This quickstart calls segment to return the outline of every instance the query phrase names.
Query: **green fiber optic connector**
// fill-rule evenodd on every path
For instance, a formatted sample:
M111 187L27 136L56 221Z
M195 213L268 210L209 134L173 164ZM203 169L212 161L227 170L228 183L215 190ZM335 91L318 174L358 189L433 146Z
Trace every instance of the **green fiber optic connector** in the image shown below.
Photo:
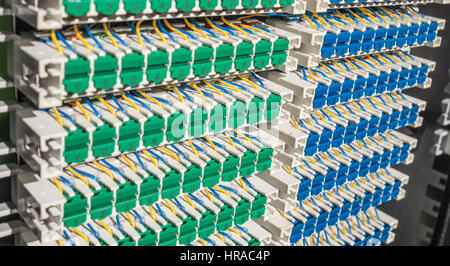
M259 153L258 156L257 166L257 170L260 172L263 172L269 169L270 169L272 162L272 158L274 150L273 148L265 147L263 147Z
M147 0L123 0L125 8L125 10L131 13L135 13L134 14L142 12L146 7Z
M252 219L257 219L263 216L266 208L265 205L267 201L267 197L266 197L263 195L258 193L258 194L254 196L255 198L252 204L251 215Z
M170 67L170 76L175 79L182 80L186 78L190 73L191 66L190 63L184 62L186 63L172 63L172 65Z
M214 233L215 231L217 216L215 213L207 209L202 213L202 218L200 219L198 231L199 237L207 237Z
M263 115L265 102L264 99L263 99L256 96L254 97L253 97L249 104L248 108L247 119L247 123L250 124L255 124L259 123L262 119Z
M255 49L255 54L268 53L270 53L272 49L272 44L271 42L267 40L262 39L256 44Z
M275 52L285 51L289 50L289 40L280 37L274 42L272 51ZM280 0L282 1L284 0Z
M77 16L82 16L89 12L90 8L90 4L91 0L76 0L78 1L70 0L63 0L63 3L65 7L65 12L70 15Z
M165 177L163 179L163 183L161 191L161 194L162 198L167 199L171 199L175 197L180 194L180 184L182 179L182 175L178 172L173 169L166 173Z
M106 90L111 89L117 82L118 58L107 54L107 55L99 57L95 60L94 65L94 76L93 74L94 87L99 89Z
M235 65L235 69L242 71L243 71L250 67L251 65L251 61L252 59L250 55L252 55L254 51L254 46L253 44L249 42L244 41L240 43L239 43L237 47L236 48L236 56L234 61Z
M222 0L222 7L226 9L232 9L237 8L235 7L239 4L239 0Z
M116 12L118 11L119 7L120 0L94 0L94 4L95 2L97 12L98 12L104 15L111 15Z
M176 8L183 11L188 11L195 7L195 0L176 0Z
M253 63L254 67L259 68L263 68L267 66L271 61L271 58L269 54L255 54L253 58Z
M150 205L158 200L161 187L161 180L151 174L150 173L147 177L143 177L142 180L143 181L140 185L140 188L139 201L141 205Z
M122 239L115 238L115 239L118 244L118 246L135 246L136 244L136 242L130 237L126 235L124 235L126 236Z
M226 159L223 163L221 176L222 180L228 182L234 180L238 175L238 169L240 162L240 158L232 154L229 154L226 158Z
M213 63L209 60L197 60L199 61L195 61L192 66L193 68L193 74L198 76L203 77L209 74L212 70Z
M194 57L194 61L201 60L209 60L213 59L214 55L214 49L209 46L203 45L201 46L199 46L195 51Z
M102 126L98 126L93 133L93 142L91 148L93 152L94 157L106 157L113 153L115 148L115 139L117 138L116 133L116 129L112 126L106 123Z
M141 68L145 66L145 56L139 53L133 51L133 52L126 54L122 59L122 69Z
M119 188L116 193L116 200L115 205L117 213L118 212L127 212L134 208L135 208L137 199L138 190L138 186L130 181L131 180L126 180L126 182L122 184L119 184Z
M152 10L159 12L165 12L169 9L170 9L172 5L172 1L170 0L150 0Z
M288 54L286 53L288 52L273 52L271 56L271 64L278 66L284 64L286 62Z
M111 203L113 202L114 198L113 191L102 185L101 184L102 188L100 190L94 191L94 195L91 198L91 204L89 212L92 220L100 219L102 220L108 216L112 214L113 207Z
M126 85L127 86L136 86L141 82L143 81L143 76L144 72L143 69L138 68L134 68L132 69L122 69L120 76L122 84Z
M175 49L172 53L172 63L188 62L192 60L192 51L186 48L183 47Z
M207 164L204 168L204 172L202 180L202 183L203 187L212 187L216 185L220 182L220 176L221 168L222 166L220 162L215 160L216 159L212 159L207 162Z
M257 5L259 1L257 0L242 0L242 4L244 8L253 8Z
M241 225L242 224L246 222L249 218L250 214L251 202L250 202L243 198L242 197L240 201L238 201L238 205L236 208L234 219L235 224Z
M130 152L135 150L139 147L141 128L141 124L133 119L129 119L128 121L123 122L123 123L119 130L119 138L118 142L119 150L122 151L128 151Z
M241 163L240 167L239 172L241 176L247 177L254 173L255 171L257 157L257 153L249 149L247 149L241 159Z
M61 219L66 227L76 227L83 223L87 220L87 213L88 203L87 199L81 194L77 191L74 191L75 195L71 197L66 197L67 201L64 206L64 217Z
M144 132L142 138L144 147L145 146L149 146L154 147L158 145L162 142L164 138L165 122L164 118L161 117L155 114L152 117L148 118L148 119L144 124Z
M223 231L221 230L226 230L232 226L233 222L233 220L234 208L226 203L221 207L220 206L221 211L218 213L218 217L216 225L217 229Z
M69 131L67 136L65 138L65 148L63 153L66 162L71 163L78 163L84 161L88 156L88 152L89 148L88 145L90 141L88 132L78 127L75 131Z
M261 4L265 7L273 7L277 2L277 0L261 0Z
M158 246L174 246L177 244L177 240L178 228L170 222L169 222L165 225L160 226L164 229L160 232Z
M231 70L233 61L234 53L234 49L232 45L225 43L220 44L216 49L216 57L214 62L214 66L215 72L224 74Z
M190 117L189 134L190 136L195 137L199 137L203 135L205 133L206 129L206 124L208 116L208 111L202 108L195 108L191 113Z
M272 120L278 117L279 116L281 103L282 98L280 95L274 94L273 93L267 98L266 103L266 107L265 118L268 120Z
M66 91L76 93L81 93L89 87L89 73L91 73L90 62L82 57L78 56L77 58L68 60L65 65L65 76L63 82Z
M187 169L184 174L184 177L182 185L183 193L192 193L200 188L202 173L202 169L198 166L191 164Z
M138 241L138 245L141 246L156 246L158 238L156 233L151 230L150 228L146 227L147 231L143 232L138 231L141 237Z
M180 227L180 231L178 239L180 244L184 244L186 245L190 243L196 239L197 233L196 229L197 229L198 222L195 218L188 215L186 218L182 219L183 224Z
M209 130L215 133L216 133L220 132L226 128L226 117L228 110L227 111L227 106L221 104L217 104L212 108L210 113L209 126Z
M214 9L217 5L218 4L218 0L199 0L199 5L201 9L210 10Z
M171 115L168 119L168 124L166 132L167 141L178 141L184 138L186 132L187 122L187 115L179 111L175 111L177 112L171 114Z
M166 66L169 62L169 54L163 50L157 49L156 51L152 51L148 56L148 65L146 71L147 79L149 82L153 82L157 83L160 82L166 78L167 74L168 67Z
M251 239L247 241L249 246L260 246L261 244L262 243L254 238L251 238Z
M232 105L230 108L230 112L228 120L228 123L231 128L236 128L240 127L245 124L247 110L246 105L246 103L240 100L236 100Z
M290 6L296 1L294 0L280 0L280 5L285 6Z

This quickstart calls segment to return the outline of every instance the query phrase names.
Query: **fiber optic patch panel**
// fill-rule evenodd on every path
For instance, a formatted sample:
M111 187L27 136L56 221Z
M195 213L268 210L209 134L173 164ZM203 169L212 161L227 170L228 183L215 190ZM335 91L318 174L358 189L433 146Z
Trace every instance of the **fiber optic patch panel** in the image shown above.
M377 246L381 244L388 244L393 241L394 235L392 231L397 224L397 221L391 217L374 208L372 210L376 213L376 217L371 210L369 211L370 215L365 212L361 212L333 226L328 226L322 231L312 234L308 237L302 237L295 245L302 246Z
M422 124L422 120L418 114L425 109L426 102L407 96L400 94L395 94L396 98L390 94L384 94L380 96L365 99L360 102L353 102L335 107L330 107L313 111L311 116L297 121L293 118L292 122L296 128L306 132L308 135L304 149L304 155L309 156L314 154L318 151L322 152L327 150L332 147L336 148L344 144L348 144L356 140L361 140L367 137L372 137L378 133L382 134L388 130L394 130L401 127L408 126L418 127Z
M222 183L217 186L190 193L180 195L170 200L160 200L149 205L139 205L119 213L86 221L81 224L70 226L66 224L61 230L61 235L57 232L50 238L43 239L49 243L60 242L62 237L65 244L90 245L165 245L188 244L198 238L207 237L215 233L221 233L233 226L241 229L250 219L257 219L264 215L266 201L265 196L252 189L253 185L244 177L240 182L236 181ZM76 233L80 239L76 240Z
M287 64L286 68L296 68L296 61L288 58L289 51L293 46L298 47L300 38L282 30L260 23L248 23L236 20L231 22L224 17L219 20L206 18L197 22L191 19L168 21L153 20L153 24L140 21L134 26L130 23L111 25L84 26L82 35L76 24L70 29L43 34L38 32L34 39L25 37L15 43L13 51L18 55L18 62L14 65L16 82L21 83L20 89L34 104L41 108L46 108L61 104L65 97L76 97L114 92L136 88L144 89L160 85L171 85L194 80L234 75L245 72L271 69ZM51 68L51 75L47 72Z
M347 183L337 188L322 193L315 196L311 196L301 201L299 206L285 216L294 224L290 238L292 245L302 238L310 237L315 232L321 232L328 226L332 226L342 221L347 220L349 216L354 216L361 212L367 212L371 207L375 208L381 204L398 197L403 190L402 185L402 181L397 179L387 170L383 170Z
M376 142L384 135L380 135L372 138L373 142L369 139L349 145L344 145L338 149L331 149L323 153L319 153L314 156L308 156L301 160L300 166L290 167L284 164L285 169L276 171L261 173L256 175L285 193L278 195L280 197L292 200L302 201L311 196L315 196L321 193L355 180L366 176L370 176L378 172L401 163L407 164L411 163L413 158L411 152L415 145L415 142L404 142L393 139L389 141ZM284 189L286 186L289 190Z
M302 43L299 50L293 53L293 57L298 59L300 65L310 67L318 66L319 61L368 54L400 49L405 47L428 46L436 47L440 45L441 38L437 36L437 31L443 29L445 25L445 20L430 17L419 13L412 7L403 6L401 7L385 7L336 10L321 14L307 12L304 16L300 16L296 19L268 18L266 23L293 33L302 35Z
M54 175L54 169L59 170L68 163L79 163L101 157L115 156L123 152L130 152L169 143L195 138L228 130L240 128L246 124L255 125L263 121L275 120L279 115L282 98L279 89L269 83L264 82L254 74L251 78L242 76L239 80L220 79L202 84L192 83L174 87L172 91L162 90L154 90L146 93L140 90L121 93L119 98L111 94L105 97L98 95L90 100L86 97L59 108L54 107L46 111L27 109L16 111L13 126L17 128L14 142L21 145L18 151L26 161L35 162L42 167L36 168L43 176Z
M135 21L145 19L152 19L194 17L216 16L223 15L237 15L273 12L304 13L306 2L298 0L263 0L259 1L245 0L217 0L211 1L197 0L82 0L78 1L64 0L21 0L19 1L7 1L15 14L31 25L40 30L59 29L66 25L81 23L131 21Z
M306 9L310 11L321 12L325 12L329 10L335 9L350 8L367 7L384 6L391 6L414 5L421 5L433 3L439 3L444 4L449 2L445 0L407 0L403 1L395 0L380 0L382 1L374 0L361 0L363 1L355 0L311 0L307 2Z
M357 57L324 63L320 62L320 67L312 69L307 69L300 66L299 75L305 80L317 84L313 100L312 107L317 108L343 103L389 92L398 91L417 86L427 88L431 85L431 81L428 77L429 72L434 68L433 62L419 58L415 58L403 52L392 52L376 54L373 56Z

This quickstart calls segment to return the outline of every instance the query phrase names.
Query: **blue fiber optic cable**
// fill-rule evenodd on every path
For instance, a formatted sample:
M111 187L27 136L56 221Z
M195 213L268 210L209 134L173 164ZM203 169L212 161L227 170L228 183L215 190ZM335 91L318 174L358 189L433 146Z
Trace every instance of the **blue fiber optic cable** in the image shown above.
M120 221L119 214L117 214L116 217L116 221L118 228L120 232L123 232L122 226Z
M130 98L132 100L138 103L148 110L149 110L151 111L150 107L145 103L140 100L132 95L127 91L124 92L126 96Z
M215 189L211 188L209 188L217 198L221 201L222 200L220 194L215 191Z
M244 181L251 189L256 190L252 183L246 178L248 177L242 177L242 178Z
M104 51L103 45L98 41L98 40L92 33L87 25L88 24L85 24L83 25L86 32L89 36L91 38L92 38L99 48Z
M110 32L112 36L116 39L122 44L127 47L129 47L129 45L121 38L115 33L114 32L111 28L110 31Z
M175 197L174 199L175 201L178 205L182 211L186 211L185 210L184 206L180 203L178 199Z
M69 49L75 53L77 53L75 49L68 43L63 35L60 31L56 30L55 32L59 40L61 40Z
M181 87L177 86L177 88L189 101L193 103L194 101L191 96L186 93Z
M201 151L201 152L205 153L204 149L197 145L198 144L192 143L196 149Z
M73 166L71 166L72 169L78 173L84 176L86 176L94 180L99 183L100 183L100 182L96 176L87 172L83 171L78 169Z
M75 188L71 181L62 176L59 176L59 178L69 185L74 191L75 189Z
M157 20L157 24L160 29L169 36L169 37L173 42L178 43L177 41L170 32L165 29L162 24L160 20Z
M143 219L141 215L134 209L132 211L138 218L141 224L145 226L144 220Z
M101 116L101 115L95 107L87 97L83 97L82 99L88 104L95 114L96 116L100 118Z
M149 172L148 170L143 163L141 159L139 154L136 152L134 152L135 156L137 159L142 168L147 172Z
M162 161L164 164L169 165L167 161L162 157L151 150L150 149L146 149L147 153L148 152Z
M234 189L228 186L223 185L219 184L218 186L229 191L232 191L234 194L239 195L239 193Z
M131 29L133 33L137 33L135 28L130 22L126 21L125 24ZM141 32L141 36L147 43L151 44L151 43L150 39L143 34Z
M118 168L111 164L107 161L104 159L101 160L101 161L116 172L120 174L118 175L124 176L124 174L121 169Z
M207 33L215 38L217 38L217 35L212 31L207 28L204 27L199 25L198 23L191 18L189 18L189 20L193 25L194 23L194 26L202 30L207 32Z
M117 99L111 92L110 95L110 96L118 107L123 113L127 114L126 110L123 107Z
M66 119L70 120L70 123L71 121L74 125L78 125L78 124L75 120L74 121L72 117L63 111L62 110L58 110L58 112L62 114Z
M259 77L253 72L251 72L251 75L255 78L262 88L266 89L265 85Z
M179 149L179 148L174 145L176 144L171 144L169 145L173 148L179 153L187 160L189 161L189 159L184 152Z
M226 80L222 78L218 78L221 80L225 82L233 85L236 86L245 91L249 91L247 90L249 89L244 86L235 82L234 82L227 80Z
M89 228L96 238L100 240L101 239L98 233L92 226L90 223L87 223L88 228Z
M205 206L202 200L201 200L197 197L191 193L188 193L188 195L196 201L203 207L205 207Z
M75 244L71 237L69 235L66 230L63 230L63 233L65 237L70 243L72 246L75 246Z
M167 220L167 219L164 214L164 213L160 207L158 203L155 203L156 206L161 216L166 220Z

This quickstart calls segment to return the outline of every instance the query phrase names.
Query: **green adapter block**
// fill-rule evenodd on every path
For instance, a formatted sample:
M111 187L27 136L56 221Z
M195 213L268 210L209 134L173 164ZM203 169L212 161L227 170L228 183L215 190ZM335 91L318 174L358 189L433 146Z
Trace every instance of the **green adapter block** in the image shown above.
M148 56L148 65L146 71L147 79L148 81L157 83L160 82L166 78L167 74L168 67L166 66L169 62L169 54L162 50L158 49L155 51L151 52Z
M257 153L249 149L247 149L241 159L241 163L240 167L239 172L241 176L247 177L254 173L255 171L257 157Z
M143 232L137 231L139 232L141 237L138 241L138 245L141 246L156 246L157 242L157 234L153 231L150 228L146 227L147 231Z
M216 226L218 230L222 230L220 231L226 230L232 226L233 222L233 217L234 211L233 207L225 203L220 209L222 210L218 213L218 216Z
M143 69L139 68L133 68L129 69L122 69L120 76L122 84L133 87L138 85L139 83L143 81L143 76L144 72Z
M193 74L198 76L203 77L209 74L212 70L212 68L213 64L211 60L198 60L194 62L192 66L193 68Z
M104 15L111 15L116 12L118 11L119 7L120 0L94 0L94 4L95 2L97 12L98 12Z
M106 123L102 126L98 126L93 133L93 142L91 148L95 157L106 157L113 153L115 148L116 131L114 127Z
M197 1L193 0L175 0L176 4L176 8L183 11L188 11L195 7L195 2Z
M65 148L63 154L67 163L78 163L83 161L87 158L89 149L88 145L90 141L88 132L78 127L75 131L69 131L67 136L65 138Z
M213 108L210 113L209 126L209 130L215 133L220 132L226 128L226 117L228 110L227 111L227 106L220 104L216 104Z
M87 212L88 204L87 199L81 194L77 191L75 191L75 195L72 197L66 197L67 201L64 206L64 215L62 219L63 222L66 227L74 227L78 226L83 223L87 220Z
M261 0L261 4L265 7L273 7L277 2L277 0Z
M249 219L250 215L251 202L248 201L243 198L242 197L240 201L238 201L238 205L236 208L234 219L234 222L239 225L243 224L244 223Z
M134 13L134 14L142 12L145 8L146 6L147 0L123 0L126 12Z
M135 208L137 199L138 190L138 186L130 181L131 180L126 180L126 182L122 184L119 184L119 188L116 193L116 200L115 205L117 213L118 212L127 212L134 208Z
M222 166L220 162L213 159L212 159L207 162L207 164L204 169L204 175L203 173L202 183L203 187L212 187L216 185L220 182L220 174Z
M240 56L249 55L253 54L254 50L254 45L251 43L246 41L242 41L241 44L240 42L236 48L236 56Z
M65 65L65 76L63 82L66 91L74 93L81 93L89 87L89 74L91 71L90 64L89 60L85 59L79 56L77 58L68 60Z
M230 112L228 120L229 127L236 128L240 127L245 124L247 110L246 105L246 103L240 100L236 100L232 105L230 108Z
M248 69L251 66L252 58L250 55L246 55L242 56L236 56L234 60L235 69L242 71L244 71Z
M166 225L162 225L162 230L160 233L158 246L174 246L177 244L177 240L178 228L170 222L169 221Z
M190 64L191 63L185 62L181 63L172 63L172 65L170 67L170 73L171 77L175 79L182 80L186 78L189 75L191 67Z
M178 141L184 138L186 130L187 124L187 115L179 111L176 112L171 114L171 115L168 119L168 124L166 132L166 136L168 141Z
M98 219L102 220L108 216L112 214L114 197L113 193L114 192L102 185L102 187L100 190L94 191L94 196L91 197L91 206L89 212L91 216L91 219L95 220Z
M266 102L266 106L265 117L267 120L272 120L278 117L279 116L281 103L282 98L280 95L274 94L273 93L267 98Z
M232 9L237 8L235 7L239 4L239 0L222 0L222 7L226 9Z
M122 151L128 151L130 152L135 150L139 147L141 128L141 124L133 119L129 119L128 121L123 122L123 123L119 130L119 138L118 142L119 150Z
M194 217L188 216L186 218L182 219L183 224L180 227L180 231L178 239L180 244L184 244L186 245L190 243L196 239L197 233L197 227L198 223L196 219Z
M210 10L214 9L217 5L218 4L218 0L199 0L199 5L201 9Z
M265 147L264 146L258 154L257 169L259 172L263 172L267 170L271 167L272 159L273 154L274 150L273 148Z
M252 219L257 219L263 216L266 208L265 205L267 201L267 197L266 197L263 195L258 193L258 194L254 196L255 198L252 204L251 214Z
M267 40L262 39L256 44L255 49L255 54L266 53L267 53L271 52L272 48L272 44L271 42Z
M149 146L153 147L158 145L162 142L164 138L165 122L164 118L161 117L155 114L152 117L148 118L148 119L144 124L144 132L142 138L144 146Z
M118 58L108 54L104 56L98 57L94 63L94 72L93 79L95 88L106 90L111 89L117 82Z
M189 135L193 137L199 137L203 135L205 133L206 129L206 124L208 116L208 111L202 108L195 108L192 112L190 116Z
M145 56L139 53L133 51L133 52L126 54L122 59L122 69L141 68L145 66Z
M82 16L89 12L90 8L90 4L91 0L63 0L63 3L65 7L65 12L70 15L77 16Z
M202 169L196 165L192 164L187 168L187 169L185 173L184 172L184 177L182 185L183 193L192 193L200 188L201 181L202 175Z
M152 10L159 12L166 12L172 5L172 1L170 0L150 0Z
M201 46L199 46L195 51L194 57L194 61L201 60L209 60L213 59L214 55L214 49L209 46L203 45Z
M289 50L289 40L280 37L274 42L272 51L275 52L285 51ZM282 1L284 0L280 0ZM295 0L291 0L293 1Z
M225 74L223 73L227 73L231 69L233 61L234 53L234 49L232 45L226 43L222 43L224 44L219 45L216 50L216 57L214 63L215 72Z
M244 8L253 8L257 5L259 1L257 0L242 0L242 4Z
M254 96L256 97L253 97L249 104L248 108L247 119L247 123L251 124L255 124L259 123L262 119L265 105L265 103L264 99Z
M284 51L282 52L276 52L272 53L271 58L271 63L274 65L278 66L284 64L286 62L288 54L288 53Z
M285 6L290 6L296 1L294 0L280 0L279 3L280 1L280 5Z
M260 246L261 244L262 243L254 238L251 238L251 239L247 241L250 247L251 246Z
M200 238L208 237L214 233L215 231L217 216L215 213L207 209L202 213L202 216L199 223L198 234Z
M82 57L78 56L77 58L68 60L65 65L65 76L70 75L81 74L90 73L91 71L90 64L89 60L86 59Z
M161 191L161 195L163 199L171 199L175 197L180 194L180 185L182 177L181 173L178 172L172 169L168 172L166 172L166 174L164 178L163 179L163 183Z
M270 62L271 60L271 56L267 53L264 53L260 54L255 54L253 58L253 63L254 67L259 68L263 68L267 66Z
M160 179L159 179L151 174L150 174L146 177L142 178L142 182L140 186L140 190L139 201L141 205L150 205L155 202L159 199L159 192L161 188L161 184Z
M136 244L136 242L130 237L126 235L124 235L126 236L122 239L115 238L115 239L118 244L118 246L135 246Z
M240 163L240 158L234 155L230 154L226 157L226 159L223 163L221 176L223 181L229 182L230 181L234 180L238 175L238 170Z
M181 48L177 48L176 50L172 52L172 63L188 62L192 60L192 51L186 48L182 47Z

